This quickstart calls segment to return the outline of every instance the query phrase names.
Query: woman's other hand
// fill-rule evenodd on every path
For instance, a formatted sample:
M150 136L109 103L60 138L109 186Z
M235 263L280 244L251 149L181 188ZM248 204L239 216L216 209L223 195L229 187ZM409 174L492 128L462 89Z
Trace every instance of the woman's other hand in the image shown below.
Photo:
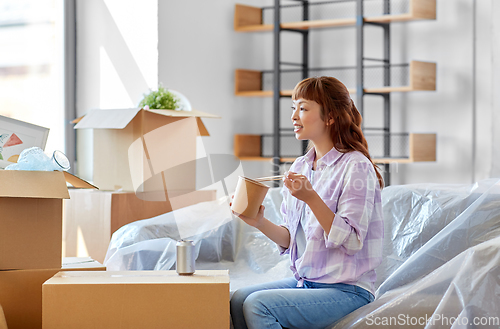
M288 189L290 191L291 195L302 201L306 202L306 203L314 197L316 193L313 188L312 185L306 176L289 171L285 173L283 180L285 185Z
M237 213L233 211L232 212L233 214L243 220L245 223L258 229L264 224L264 214L265 206L261 205L258 212L257 216L255 218L251 218Z

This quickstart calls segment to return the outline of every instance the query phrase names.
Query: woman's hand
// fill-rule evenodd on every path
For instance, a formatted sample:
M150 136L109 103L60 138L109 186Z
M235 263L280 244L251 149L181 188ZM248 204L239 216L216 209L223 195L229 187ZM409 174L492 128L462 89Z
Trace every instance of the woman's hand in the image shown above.
M232 211L233 214L243 220L247 224L256 228L273 241L279 245L286 249L289 248L290 240L290 235L288 229L284 227L275 224L270 221L264 217L264 213L265 207L261 204L257 215L254 219L234 212Z
M316 193L313 188L309 180L303 175L292 172L286 172L283 179L285 185L290 192L292 196L307 203L315 197Z
M233 214L241 219L246 223L249 225L259 229L263 224L264 222L264 212L265 206L261 205L258 212L257 216L255 218L251 218L235 212L231 210ZM231 199L233 199L235 195L232 195ZM233 205L231 201L230 206Z
M233 210L232 212L233 214L243 220L247 224L256 228L259 229L263 226L264 222L264 212L265 206L261 205L258 212L257 216L255 218L251 218L234 212Z
M283 180L285 185L293 196L307 203L319 223L325 232L330 232L335 215L312 187L312 185L305 176L292 172L286 172Z

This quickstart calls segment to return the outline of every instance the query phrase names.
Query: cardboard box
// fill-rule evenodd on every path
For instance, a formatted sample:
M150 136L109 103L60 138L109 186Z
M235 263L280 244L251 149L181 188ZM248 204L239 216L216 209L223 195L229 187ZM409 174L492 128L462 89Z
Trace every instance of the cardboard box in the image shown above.
M106 266L103 265L90 257L64 257L62 262L62 266L61 271L81 271L83 270L88 271L106 271Z
M61 172L10 171L0 170L0 270L23 269L38 269L61 268L62 236L62 215L63 199L69 198L65 175Z
M170 191L168 201L147 201L137 198L133 192L121 192L86 190L70 190L70 199L64 201L63 231L63 256L89 256L103 264L111 236L117 229L131 222L154 217L167 212L201 202L216 200L216 190L204 190L196 191L186 194L182 191Z
M60 272L43 284L43 329L71 328L105 328L109 329L164 328L213 328L220 329L229 328L229 280L228 271L200 271L190 276L180 276L174 271L74 272Z
M8 329L2 306L0 304L0 329Z
M61 267L52 269L14 270L0 271L0 303L3 307L9 329L24 329L29 328L31 329L42 328L42 284L61 270ZM89 258L64 258L62 269L65 271L104 271L107 269L103 265Z
M42 312L42 284L60 271L60 267L55 269L14 270L6 271L0 271L0 303L3 307L7 324L10 329L41 328L42 324L41 318Z
M143 192L184 189L195 190L196 184L196 172L194 166L181 167L182 165L196 160L196 137L209 135L201 119L203 117L214 118L218 116L198 111L146 110L136 108L134 109L102 110L92 110L85 116L76 120L75 129L93 129L93 183L105 190L117 190ZM174 173L168 173L168 169L176 169Z

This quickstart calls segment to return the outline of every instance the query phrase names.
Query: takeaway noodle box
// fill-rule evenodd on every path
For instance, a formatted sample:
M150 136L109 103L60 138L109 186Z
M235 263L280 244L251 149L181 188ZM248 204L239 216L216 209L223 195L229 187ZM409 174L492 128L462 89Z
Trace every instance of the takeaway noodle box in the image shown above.
M70 272L60 272L43 284L43 329L71 329L105 328L109 329L164 328L182 328L229 329L230 324L229 305L229 276L227 270L199 270L190 276L180 276L174 271Z
M0 170L0 270L16 270L60 268L62 259L62 227L63 199L69 198L66 177L71 177L73 184L80 186L91 186L91 185L70 174L57 171L50 172L40 171L12 171Z
M136 108L128 109L92 110L84 116L75 120L75 129L93 129L92 166L92 181L103 190L119 190L137 192L151 192L169 190L196 190L196 168L188 166L182 167L182 165L196 160L196 136L209 136L208 131L200 118L217 118L217 116L199 111L147 110ZM174 170L175 174L168 174L168 169L182 168L184 171Z

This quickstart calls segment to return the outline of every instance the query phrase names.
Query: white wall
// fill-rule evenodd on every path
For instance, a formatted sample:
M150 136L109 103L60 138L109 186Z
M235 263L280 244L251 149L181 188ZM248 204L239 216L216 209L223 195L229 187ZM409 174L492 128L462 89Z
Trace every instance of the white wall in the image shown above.
M423 21L406 24L393 24L393 61L421 60L437 62L437 90L433 92L420 92L401 94L394 94L392 104L394 111L394 130L399 131L422 132L437 132L437 163L419 163L398 166L401 173L394 175L394 183L438 182L447 183L466 183L488 177L491 161L490 147L491 143L491 127L487 124L491 117L491 49L490 45L491 19L489 15L490 1L478 1L477 14L477 104L477 125L475 173L472 172L473 161L472 157L473 139L472 133L473 89L472 73L473 69L473 19L472 0L457 0L453 1L437 1L437 21Z
M144 0L139 2L131 0L79 0L77 4L77 88L76 99L78 116L85 115L90 109L129 108L136 107L145 92L150 88L156 88L158 79L158 0ZM77 130L77 167L78 175L87 180L92 180L92 161L100 161L92 157L92 130Z
M263 113L271 111L271 106L264 107L266 100L259 98L239 98L234 96L234 69L241 67L260 69L266 54L271 54L264 48L272 46L270 35L238 34L233 31L233 22L234 2L225 0L216 0L212 1L159 1L159 80L166 87L177 90L186 95L195 109L218 115L221 119L207 119L203 120L211 136L202 138L206 154L233 154L233 135L239 133L263 133ZM254 177L269 173L270 165L252 162L241 162L245 176ZM235 189L237 175L227 182L229 191ZM261 41L268 38L267 43Z
M475 171L473 173L472 144L472 71L473 29L472 0L437 0L437 20L391 24L391 54L394 64L416 60L437 62L437 90L432 92L392 93L392 130L398 132L436 132L438 137L437 161L429 163L399 164L391 177L393 184L425 182L448 183L466 183L488 177L492 167L492 142L493 90L492 86L494 60L492 49L492 7L495 0L482 0L477 2L477 125ZM196 108L220 115L222 120L205 120L212 136L204 141L208 152L231 152L233 133L262 133L271 131L270 113L273 107L270 99L239 98L234 96L234 68L269 69L272 64L272 38L270 33L235 33L232 27L235 1L220 0L208 2L181 2L159 1L160 39L159 79L166 84L187 94ZM353 64L355 56L354 27L311 32L311 66ZM366 29L365 49L367 56L381 56L381 35L373 26ZM293 37L283 36L282 51L287 60L300 59L300 49ZM379 122L380 112L377 108L379 101L366 99L366 121ZM268 165L244 162L244 170L250 174L265 174L272 168ZM272 1L238 1L250 5L272 5Z
M493 123L500 120L494 109L500 105L499 95L494 92L500 85L498 34L500 25L494 18L500 14L498 0L477 0L477 115L475 172L473 172L472 146L472 55L473 45L472 22L472 0L437 0L437 20L392 24L392 62L398 63L416 60L437 62L437 90L430 92L396 93L392 94L392 130L398 132L436 132L438 136L437 161L428 163L400 164L392 175L392 184L425 182L446 183L466 183L488 177L494 170L491 162L500 160L499 151L493 152L498 135L493 133ZM202 1L174 1L158 0L158 81L186 95L195 109L219 115L221 119L204 119L211 136L203 138L206 153L232 153L234 133L271 133L272 103L271 98L243 98L234 96L234 72L235 68L272 69L272 33L235 33L233 27L234 1L226 0ZM112 102L108 103L100 99L104 77L96 64L105 61L99 53L100 45L114 46L117 27L108 22L110 4L118 1L88 0L78 2L78 60L78 108L80 115L94 107L122 105L121 101L129 103L143 92L145 86L156 86L155 77L136 80L137 73L142 71L142 64L134 64L135 70L115 63L116 58L109 58L121 80L128 81ZM355 56L354 27L311 31L311 66L354 64ZM130 12L131 17L123 22L123 28L136 29L154 35L155 8L129 0L119 4ZM368 56L380 56L380 34L374 26L366 29L365 49ZM300 57L298 41L291 36L285 36L282 45L286 60L291 61ZM244 173L249 176L270 174L271 165L267 163L242 162ZM366 120L380 120L379 101L366 100ZM143 45L136 43L124 48L130 60L132 53L149 52L151 44ZM255 6L272 5L270 0L250 1L237 1ZM283 124L289 111L283 110ZM114 73L104 74L110 78ZM284 108L289 101L283 101ZM496 175L500 172L497 166Z

